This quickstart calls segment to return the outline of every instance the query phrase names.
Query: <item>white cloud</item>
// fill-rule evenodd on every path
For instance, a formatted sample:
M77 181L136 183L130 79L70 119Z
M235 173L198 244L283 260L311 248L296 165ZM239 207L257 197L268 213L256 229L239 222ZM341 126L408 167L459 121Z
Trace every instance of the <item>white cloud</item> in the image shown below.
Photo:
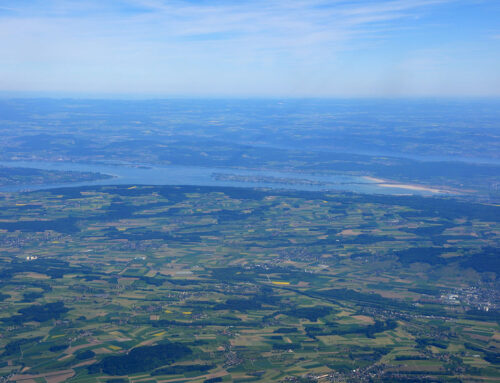
M388 37L412 28L403 22L432 11L435 6L451 1L436 0L350 1L298 0L212 1L122 0L94 1L33 0L28 3L12 1L7 12L0 15L0 50L5 53L0 58L0 88L33 87L62 90L177 93L297 94L334 93L363 92L363 84L353 77L349 87L349 66L343 63L342 55L358 51L361 58L367 50L374 49ZM365 78L376 75L367 61Z

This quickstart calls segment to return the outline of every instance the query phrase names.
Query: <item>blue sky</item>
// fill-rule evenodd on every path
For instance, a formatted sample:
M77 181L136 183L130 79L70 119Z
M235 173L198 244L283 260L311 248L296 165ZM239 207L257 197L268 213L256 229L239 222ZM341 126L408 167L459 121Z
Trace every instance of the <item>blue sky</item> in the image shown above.
M353 0L266 0L234 0L0 0L0 92L42 92L63 94L159 96L209 96L350 97L446 96L500 96L500 0Z

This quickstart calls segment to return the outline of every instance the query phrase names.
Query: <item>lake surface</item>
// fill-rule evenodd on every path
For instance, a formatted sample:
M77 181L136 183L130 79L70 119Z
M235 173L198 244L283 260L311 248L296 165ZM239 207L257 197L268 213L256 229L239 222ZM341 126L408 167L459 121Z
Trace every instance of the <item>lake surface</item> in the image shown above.
M222 186L283 189L317 191L343 191L373 194L400 194L433 195L437 194L429 191L407 190L396 187L381 187L375 182L360 176L342 175L325 175L259 170L248 170L229 168L220 168L189 166L178 166L174 165L164 166L135 165L131 164L117 165L89 164L84 163L62 162L1 161L0 165L7 167L18 167L66 171L97 172L110 175L114 178L101 180L69 183L34 185L28 184L0 187L0 191L11 192L48 189L52 188L74 186L105 185L185 185ZM239 181L247 176L250 181ZM238 180L230 179L226 178L238 178ZM260 182L259 178L266 178Z

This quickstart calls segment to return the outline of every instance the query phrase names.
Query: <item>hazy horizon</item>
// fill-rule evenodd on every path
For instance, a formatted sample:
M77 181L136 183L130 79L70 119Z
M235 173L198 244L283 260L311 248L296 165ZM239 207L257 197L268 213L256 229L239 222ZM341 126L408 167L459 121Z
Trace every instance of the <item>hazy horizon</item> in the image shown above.
M139 93L135 94L131 93L101 93L41 91L40 92L18 91L0 91L0 99L5 100L34 100L38 99L57 100L66 100L138 101L201 100L235 100L250 101L254 100L287 101L313 100L324 101L379 101L394 102L403 101L456 102L500 102L500 95L415 95L406 96L388 95L375 95L373 96L357 95L305 96L295 95L242 95L220 94L161 94Z

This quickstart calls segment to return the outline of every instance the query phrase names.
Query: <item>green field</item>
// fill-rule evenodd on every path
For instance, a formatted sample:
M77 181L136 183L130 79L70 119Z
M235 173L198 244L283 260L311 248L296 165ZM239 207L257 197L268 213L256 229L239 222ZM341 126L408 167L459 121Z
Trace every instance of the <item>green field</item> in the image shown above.
M374 381L491 382L500 380L499 272L500 206L424 197L337 194L187 186L165 187L131 185L64 189L0 195L0 376L19 382L279 382Z

